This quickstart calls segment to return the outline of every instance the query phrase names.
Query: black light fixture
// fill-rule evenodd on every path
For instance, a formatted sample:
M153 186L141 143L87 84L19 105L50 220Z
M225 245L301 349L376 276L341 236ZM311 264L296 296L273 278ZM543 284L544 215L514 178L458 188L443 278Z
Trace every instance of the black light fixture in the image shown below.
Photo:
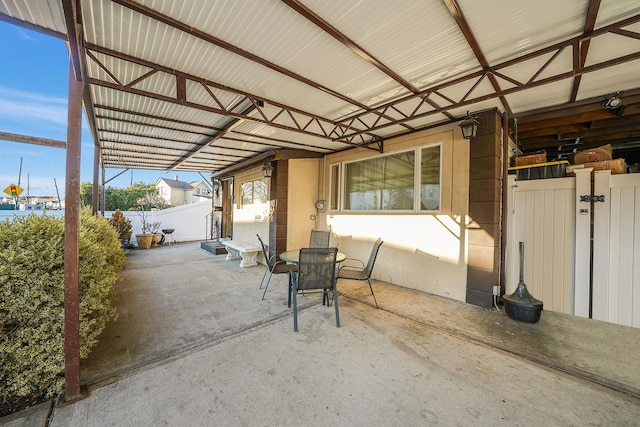
M475 138L477 133L479 122L476 117L472 117L467 110L467 114L465 118L459 125L461 128L464 139L468 139Z
M604 102L603 107L605 109L614 110L622 106L622 102L620 98L619 97L620 92L616 92L613 94Z
M264 162L262 168L262 173L265 178L269 178L272 176L273 168L271 165L271 162Z

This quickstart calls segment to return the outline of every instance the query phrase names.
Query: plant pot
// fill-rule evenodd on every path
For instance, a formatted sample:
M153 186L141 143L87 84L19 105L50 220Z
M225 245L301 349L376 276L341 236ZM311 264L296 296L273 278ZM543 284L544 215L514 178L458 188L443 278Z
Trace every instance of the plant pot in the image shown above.
M541 313L543 309L543 302L534 298L528 291L524 279L524 242L519 242L520 260L520 279L515 292L510 295L506 295L502 297L506 313L509 318L520 321L531 323L535 323L539 321Z
M129 247L131 238L131 232L127 232L129 233L123 233L120 237L121 242L121 246L123 249L127 249Z
M152 245L155 246L162 244L164 239L163 238L163 234L161 233L154 233L152 239Z
M143 249L148 249L151 247L153 236L152 234L136 234L136 237L138 248Z

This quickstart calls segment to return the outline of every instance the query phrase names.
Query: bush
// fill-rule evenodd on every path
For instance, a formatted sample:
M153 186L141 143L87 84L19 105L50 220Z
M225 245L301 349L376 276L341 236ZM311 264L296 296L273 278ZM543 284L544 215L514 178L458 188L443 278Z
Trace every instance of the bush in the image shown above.
M49 216L32 214L26 217L16 217L11 223L8 219L0 223L0 392L3 398L43 393L50 397L61 391L64 384L64 219ZM93 216L88 208L81 211L80 236L79 290L80 296L80 356L85 359L97 342L97 338L109 320L116 318L116 309L110 305L114 295L113 286L118 279L117 270L124 266L126 258L116 231L105 218Z
M119 209L117 209L112 213L110 223L115 229L118 234L121 241L127 240L131 237L132 231L132 224L130 220L124 216L123 212Z

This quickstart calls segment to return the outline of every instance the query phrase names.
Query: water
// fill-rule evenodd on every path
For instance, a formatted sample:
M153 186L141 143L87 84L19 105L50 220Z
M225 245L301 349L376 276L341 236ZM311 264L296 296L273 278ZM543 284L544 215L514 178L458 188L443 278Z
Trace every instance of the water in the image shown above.
M21 210L0 210L0 221L7 219L11 221L17 216L22 217L27 216L32 213L36 215L45 215L57 217L64 217L64 209L62 210L29 210L25 211ZM137 213L135 214L128 212L124 212L125 216L133 220L137 217ZM111 218L112 211L105 211L104 217Z
M11 221L16 217L23 217L27 216L32 213L36 215L45 215L57 217L64 217L64 210L30 210L26 211L20 210L0 210L0 221L7 219Z

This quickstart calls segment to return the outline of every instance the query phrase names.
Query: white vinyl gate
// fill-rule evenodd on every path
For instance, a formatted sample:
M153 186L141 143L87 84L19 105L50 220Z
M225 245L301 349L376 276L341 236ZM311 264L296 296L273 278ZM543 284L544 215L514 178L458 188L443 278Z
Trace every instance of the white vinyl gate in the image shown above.
M509 294L514 291L519 280L519 265L518 242L524 242L524 281L530 293L544 302L544 309L636 327L640 327L640 174L611 175L609 171L596 171L593 175L590 168L576 171L576 177L516 181L513 175L509 175L508 213L507 220L506 286L505 293Z

